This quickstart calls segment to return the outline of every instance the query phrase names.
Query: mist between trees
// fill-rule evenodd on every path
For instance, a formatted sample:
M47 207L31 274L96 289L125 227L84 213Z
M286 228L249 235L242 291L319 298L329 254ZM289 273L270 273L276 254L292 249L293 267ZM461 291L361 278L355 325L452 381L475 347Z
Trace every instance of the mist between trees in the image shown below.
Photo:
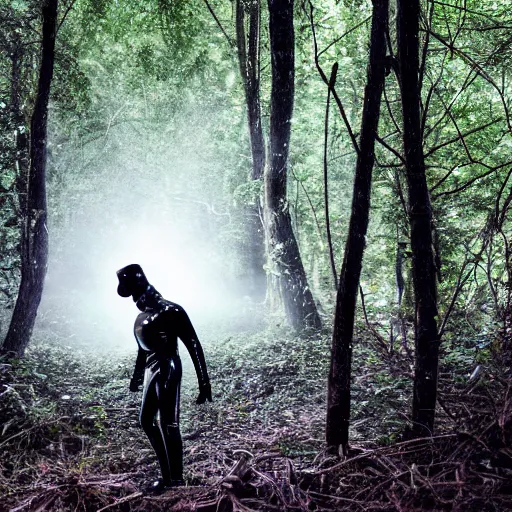
M512 343L511 288L512 268L510 206L512 200L511 71L510 17L507 2L303 1L233 1L60 1L52 29L49 10L58 3L21 1L0 3L1 237L0 274L1 330L6 349L23 354L33 329L29 324L23 338L8 333L23 274L37 288L44 278L46 242L36 238L48 234L48 266L41 303L32 291L20 315L22 325L28 310L38 314L33 336L51 327L64 339L120 348L132 315L131 305L116 299L116 269L138 262L163 294L183 305L211 335L290 323L295 329L333 330L327 444L348 448L352 345L363 337L370 339L380 357L395 357L415 365L412 437L433 434L438 358L456 355L460 347L483 351L486 363L497 358L510 371ZM42 77L50 64L53 72L47 109L36 119L45 84ZM36 151L45 146L45 161ZM49 44L56 31L55 51Z

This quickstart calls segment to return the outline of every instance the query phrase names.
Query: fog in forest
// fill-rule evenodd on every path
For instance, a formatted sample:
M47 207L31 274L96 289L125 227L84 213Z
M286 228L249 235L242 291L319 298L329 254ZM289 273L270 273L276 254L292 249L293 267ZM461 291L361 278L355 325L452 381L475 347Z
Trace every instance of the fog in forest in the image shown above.
M36 329L49 328L66 343L79 342L133 349L131 329L137 310L132 300L118 296L116 270L135 262L142 266L150 282L165 298L181 305L187 310L201 337L205 330L214 331L244 327L244 304L250 305L243 292L244 276L240 270L240 255L232 236L239 228L227 212L226 200L221 197L223 170L227 165L208 143L208 131L218 120L215 111L205 120L204 113L188 111L186 117L174 122L172 129L125 123L109 129L104 137L72 152L55 138L50 138L50 163L49 210L50 251L48 272Z

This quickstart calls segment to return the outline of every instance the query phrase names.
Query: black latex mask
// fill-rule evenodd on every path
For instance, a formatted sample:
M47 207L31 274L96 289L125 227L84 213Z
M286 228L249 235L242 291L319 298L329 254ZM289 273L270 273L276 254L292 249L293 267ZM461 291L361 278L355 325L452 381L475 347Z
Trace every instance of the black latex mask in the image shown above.
M147 288L149 284L147 279L140 265L136 264L131 264L117 271L117 275L119 280L117 291L120 296L125 297L133 296L134 301L137 301Z

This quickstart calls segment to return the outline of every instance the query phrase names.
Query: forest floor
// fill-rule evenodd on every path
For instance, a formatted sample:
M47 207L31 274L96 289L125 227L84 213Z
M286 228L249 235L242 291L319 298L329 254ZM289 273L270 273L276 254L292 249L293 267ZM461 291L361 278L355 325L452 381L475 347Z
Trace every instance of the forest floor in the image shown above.
M181 349L184 366L181 415L186 485L154 497L141 492L147 482L159 475L155 457L137 422L140 394L127 391L136 353L57 343L41 332L22 361L0 361L0 511L189 511L266 511L347 510L412 511L417 510L512 511L512 382L472 347L446 353L441 368L437 436L418 440L402 440L401 435L408 422L411 393L412 362L405 355L384 353L366 332L360 332L354 355L353 410L350 457L342 458L325 453L323 439L329 347L329 335L298 336L278 328L257 332L240 332L214 340L203 339L212 382L213 402L196 406L197 384L186 350ZM480 363L480 375L469 378Z

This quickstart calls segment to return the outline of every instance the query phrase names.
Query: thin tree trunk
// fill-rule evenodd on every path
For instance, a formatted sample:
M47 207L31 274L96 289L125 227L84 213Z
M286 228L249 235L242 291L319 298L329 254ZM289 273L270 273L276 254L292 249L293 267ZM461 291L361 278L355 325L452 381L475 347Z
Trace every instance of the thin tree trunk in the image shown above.
M29 343L41 298L47 266L48 252L48 244L46 192L46 154L48 105L53 72L58 0L45 0L42 9L42 55L37 94L31 122L30 139L30 165L28 181L26 214L23 220L21 255L21 282L17 300L7 335L2 348L6 351L22 355Z
M324 144L323 167L324 189L324 204L327 240L329 251L330 264L333 277L334 289L338 288L338 282L334 254L330 223L329 202L328 179L328 142L329 120L330 98L331 92L335 85L338 68L338 64L336 62L332 68L328 86L328 91L326 105L324 128Z
M26 124L26 120L22 109L20 100L21 88L21 72L23 60L23 52L21 42L17 39L14 44L14 49L12 53L11 92L11 106L15 128L15 142L16 154L15 158L16 178L16 188L18 199L18 213L19 217L22 221L26 218L27 202L27 185L29 166L29 143Z
M373 9L367 84L365 90L361 127L360 150L356 164L350 222L338 287L332 344L331 363L328 381L328 393L326 439L328 446L341 446L345 454L347 450L350 412L350 390L352 347L356 303L369 218L372 172L375 158L374 151L380 112L381 98L385 79L386 45L385 37L388 21L388 0L374 0Z
M292 115L294 98L294 47L293 0L268 0L270 45L272 68L271 114L270 125L270 149L269 164L265 173L265 217L270 261L276 272L287 316L291 324L296 328L313 327L318 328L321 324L316 305L309 287L292 226L287 197L287 172Z
M409 215L411 235L412 266L416 313L415 352L415 370L412 413L413 426L412 433L417 436L432 435L434 426L438 371L439 345L440 343L436 320L437 312L436 271L434 261L432 231L432 214L426 178L421 130L419 68L419 47L418 43L420 7L419 0L397 0L397 33L399 72L404 125L403 136L409 199Z
M266 155L265 144L262 127L260 99L260 23L261 11L260 0L254 0L245 7L246 3L242 0L236 0L236 38L240 71L243 83L247 109L247 115L252 157L252 163L251 180L261 180L263 176ZM264 298L266 292L265 251L264 231L262 221L262 206L258 200L256 204L247 208L246 214L250 240L248 253L251 276L251 287L249 295L257 299ZM247 16L246 9L248 10L249 35L247 40L245 29L245 24Z

